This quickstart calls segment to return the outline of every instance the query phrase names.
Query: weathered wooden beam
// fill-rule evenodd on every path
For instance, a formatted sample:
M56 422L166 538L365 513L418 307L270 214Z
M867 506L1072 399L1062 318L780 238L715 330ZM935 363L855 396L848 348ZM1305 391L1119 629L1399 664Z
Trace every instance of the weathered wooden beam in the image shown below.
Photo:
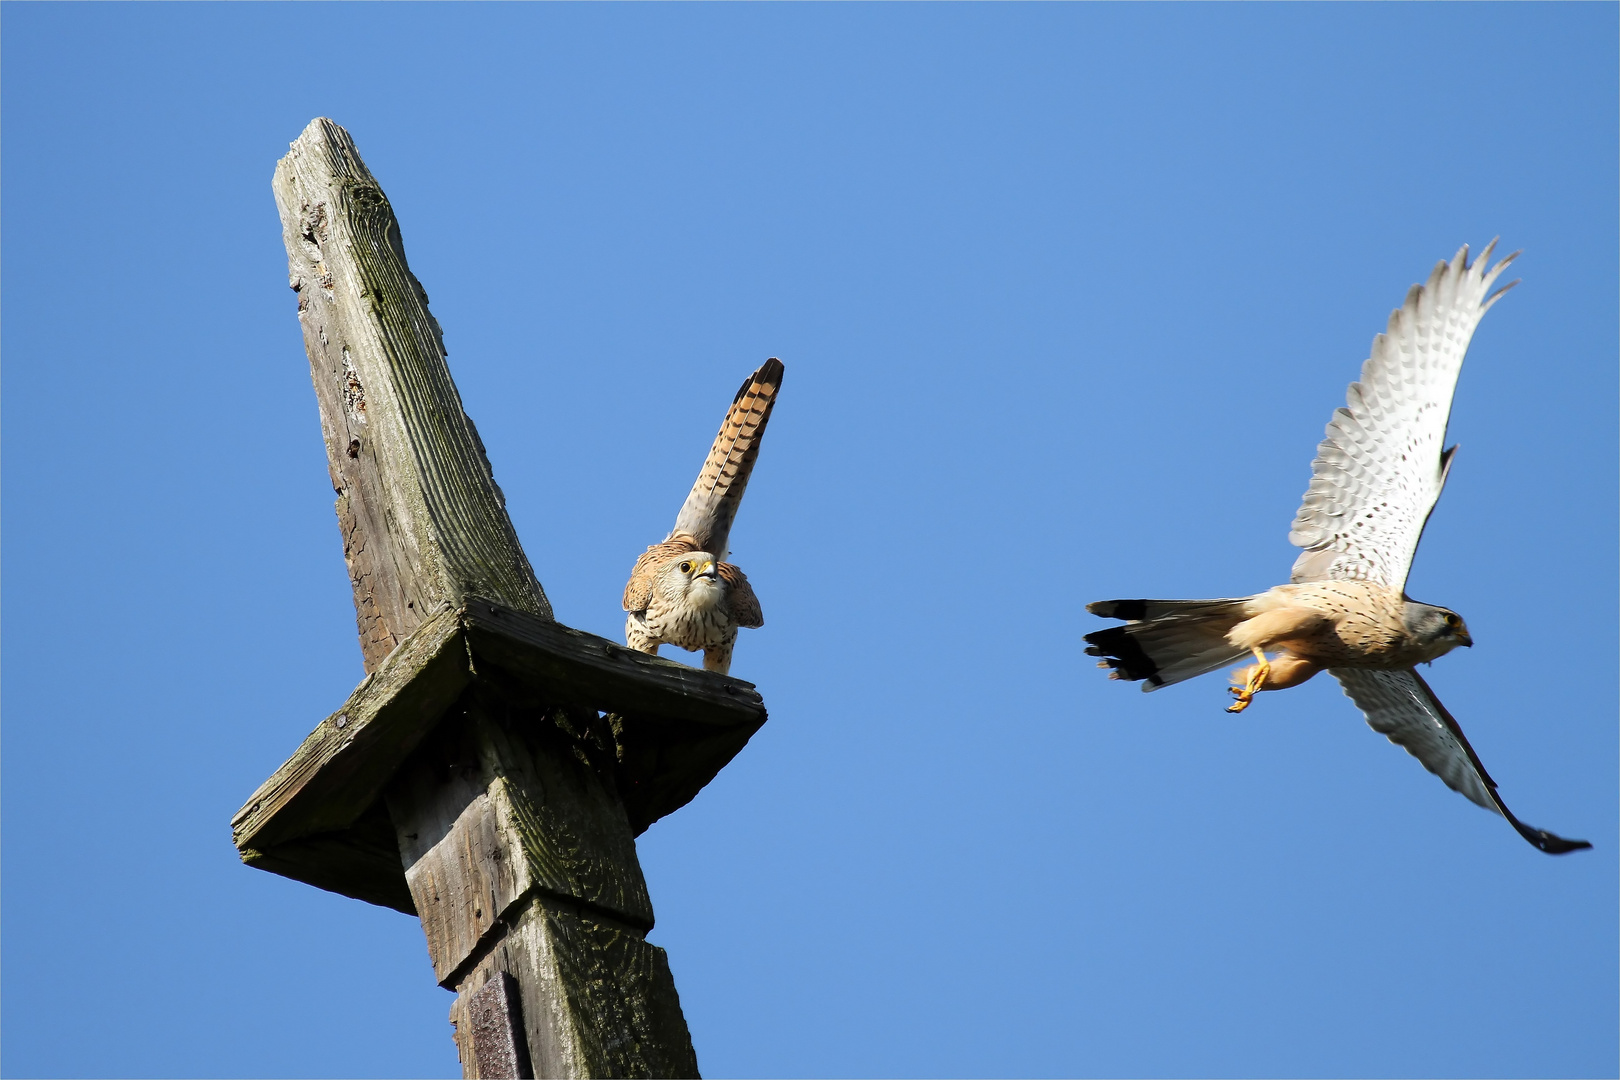
M764 704L753 684L630 649L616 642L472 597L463 608L462 620L472 652L486 662L496 664L558 700L607 711L682 720L717 727L763 721Z
M381 790L414 748L439 722L472 679L459 611L443 612L421 627L352 693L342 707L322 722L284 765L260 787L232 820L233 838L238 848L262 851L289 840L346 828L375 803Z
M274 186L316 392L368 678L233 819L233 836L248 863L420 916L438 980L459 993L453 1011L465 1075L696 1076L695 1058L664 953L644 939L654 918L633 841L651 821L688 801L765 721L759 695L746 683L658 660L558 625L514 533L476 430L466 416L445 362L442 334L410 269L389 203L342 128L318 118L277 166ZM382 856L384 819L392 829L401 871L391 878Z
M533 1060L533 1075L543 1077L697 1077L698 1069L665 952L631 931L585 915L573 914L537 902L525 909L496 947L467 976L463 985L475 989L459 994L451 1012L465 1077L502 1076L501 1072L484 1071L485 1062L468 1030L468 1000L501 973L520 973L513 980L521 989L523 1034Z
M391 206L343 128L324 118L313 121L278 164L273 183L289 260L289 282L299 295L298 311L317 395L366 671L370 671L433 612L473 594L549 619L552 610L517 540L480 439L449 376L440 327L428 309L427 295L407 266L400 231Z
M520 689L482 682L459 703L460 715L422 746L388 789L388 803L409 868L405 874L426 935L437 979L467 1004L492 980L508 974L519 988L525 1042L539 1076L692 1076L697 1066L664 953L644 940L654 915L635 854L631 828L613 789L611 739L594 710L575 716L530 697ZM484 1075L485 1057L459 1038L466 1075ZM451 1014L462 1030L468 1004Z
M604 713L613 751L602 763L622 801L634 835L691 800L747 742L768 717L753 684L645 654L548 620L473 598L464 608L436 613L400 645L250 798L232 820L233 839L248 863L301 879L289 843L322 836L321 845L306 848L312 861L322 863L345 842L341 835L375 807L387 786L419 744L450 715L480 672L533 702L553 704L584 714ZM353 896L374 876L368 870L353 884L344 883L340 858L330 872L313 868L323 886ZM375 847L365 832L353 842L358 868L369 867L362 854Z
M417 913L401 866L396 830L383 802L379 800L356 820L340 830L317 833L259 849L243 848L239 854L247 865L413 916Z

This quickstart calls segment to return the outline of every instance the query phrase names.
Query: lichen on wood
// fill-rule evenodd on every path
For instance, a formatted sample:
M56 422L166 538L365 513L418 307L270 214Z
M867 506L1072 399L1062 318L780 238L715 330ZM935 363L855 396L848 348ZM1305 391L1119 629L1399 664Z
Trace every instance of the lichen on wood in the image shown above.
M644 939L654 921L633 838L660 816L686 803L765 723L764 704L751 684L650 657L558 624L519 544L477 431L461 405L425 291L409 270L393 209L343 129L322 118L311 123L276 169L274 186L315 389L367 678L232 819L233 839L248 864L420 916L437 980L459 992L453 1012L465 1076L577 1076L696 1076L696 1061L664 952Z
M474 594L547 619L552 610L517 540L477 430L466 415L446 364L441 329L428 308L427 296L406 262L398 223L386 197L342 128L325 118L313 121L277 166L273 184L318 402L366 669L370 671L433 611Z

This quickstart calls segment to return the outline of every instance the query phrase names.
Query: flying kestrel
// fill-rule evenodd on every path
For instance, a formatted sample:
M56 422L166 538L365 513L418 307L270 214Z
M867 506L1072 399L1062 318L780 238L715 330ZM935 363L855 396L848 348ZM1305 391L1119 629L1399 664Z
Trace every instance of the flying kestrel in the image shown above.
M667 539L648 548L636 561L624 592L623 607L627 611L626 640L629 647L656 655L660 644L669 643L690 651L703 650L705 669L728 673L738 628L764 625L760 605L742 570L726 561L729 533L752 470L785 371L780 361L772 357L742 384L717 435L707 459Z
M1516 253L1489 267L1494 241L1471 266L1466 245L1450 262L1440 261L1425 284L1412 287L1349 389L1347 406L1335 412L1313 465L1313 477L1289 535L1301 549L1289 583L1246 598L1184 601L1116 600L1088 604L1091 613L1127 622L1086 635L1087 649L1115 679L1142 680L1147 691L1189 679L1253 655L1255 663L1233 675L1231 712L1242 712L1259 691L1291 688L1327 668L1374 729L1405 749L1454 790L1506 819L1528 842L1551 855L1591 847L1524 824L1511 813L1458 725L1414 668L1473 642L1462 619L1453 611L1407 599L1403 588L1423 529L1443 487L1457 447L1442 449L1454 388L1469 341L1482 316L1516 281L1490 294L1491 286Z

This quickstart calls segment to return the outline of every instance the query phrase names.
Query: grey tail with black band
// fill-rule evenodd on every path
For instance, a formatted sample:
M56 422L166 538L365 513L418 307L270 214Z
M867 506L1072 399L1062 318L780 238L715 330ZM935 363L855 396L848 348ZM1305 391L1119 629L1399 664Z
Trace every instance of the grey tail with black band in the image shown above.
M1228 666L1249 655L1248 650L1234 647L1226 639L1227 632L1244 619L1248 597L1204 600L1166 600L1132 599L1099 601L1087 605L1087 610L1095 615L1126 620L1124 625L1111 627L1085 635L1086 654L1102 658L1101 666L1112 667L1111 678L1143 682L1146 692Z

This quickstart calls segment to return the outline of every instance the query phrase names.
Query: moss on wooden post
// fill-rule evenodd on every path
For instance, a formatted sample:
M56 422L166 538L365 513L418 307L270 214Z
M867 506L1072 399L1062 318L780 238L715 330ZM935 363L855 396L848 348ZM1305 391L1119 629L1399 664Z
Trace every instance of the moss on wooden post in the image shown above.
M428 309L427 295L407 265L397 219L345 130L325 118L314 120L277 165L273 183L289 261L289 284L299 294L298 309L317 397L368 672L429 615L473 595L549 618L552 610L516 538L480 439L449 374L439 325Z
M439 326L405 260L398 224L385 196L342 127L317 118L278 165L273 182L322 422L367 677L354 693L254 795L232 821L233 837L247 864L420 916L437 980L459 994L451 1011L465 1076L692 1076L698 1069L666 956L644 939L654 916L633 841L652 821L688 802L766 721L764 706L750 684L650 657L557 624L513 530L480 440L449 375Z

